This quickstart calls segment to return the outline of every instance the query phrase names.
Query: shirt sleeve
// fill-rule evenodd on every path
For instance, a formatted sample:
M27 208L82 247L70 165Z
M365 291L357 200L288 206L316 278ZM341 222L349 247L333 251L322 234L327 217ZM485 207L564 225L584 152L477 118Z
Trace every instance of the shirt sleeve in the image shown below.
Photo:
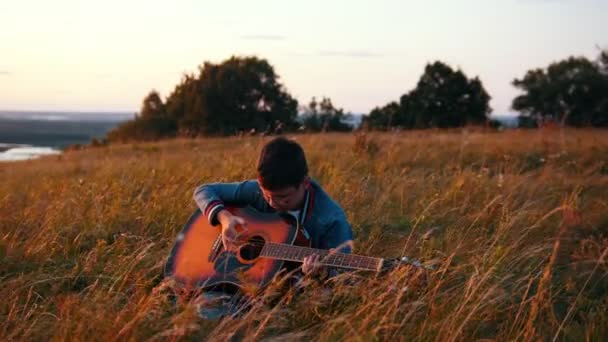
M320 248L325 249L330 249L337 248L337 252L350 254L352 253L353 239L353 235L351 226L343 212L337 215L320 241ZM327 279L335 277L337 275L346 271L345 269L341 269L334 267L328 267L326 275Z
M207 218L212 225L218 224L216 216L219 211L224 208L225 204L244 205L250 205L259 209L261 205L261 198L260 189L257 181L253 180L233 183L211 183L198 186L194 191L193 198L200 210Z
M337 252L344 253L352 253L352 245L353 235L351 226L343 212L333 220L333 221L324 235L321 239L320 244L322 249L327 249L338 248Z

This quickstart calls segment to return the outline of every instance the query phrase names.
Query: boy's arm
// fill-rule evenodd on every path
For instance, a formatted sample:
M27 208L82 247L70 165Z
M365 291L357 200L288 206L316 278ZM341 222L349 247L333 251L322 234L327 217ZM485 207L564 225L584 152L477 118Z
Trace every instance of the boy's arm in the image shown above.
M216 214L224 208L225 203L234 204L251 205L255 207L261 206L261 198L259 185L254 179L237 183L211 183L198 186L194 191L193 197L201 211L207 218L212 225L218 224Z
M333 221L328 230L321 240L320 244L320 248L325 249L335 249L336 252L349 254L352 253L353 234L351 226L345 216L344 214L338 216L336 220ZM326 267L324 279L331 278L344 271L334 267Z
M336 252L343 253L352 253L352 245L353 235L351 226L344 215L339 215L332 223L320 242L320 248L325 249L336 249Z

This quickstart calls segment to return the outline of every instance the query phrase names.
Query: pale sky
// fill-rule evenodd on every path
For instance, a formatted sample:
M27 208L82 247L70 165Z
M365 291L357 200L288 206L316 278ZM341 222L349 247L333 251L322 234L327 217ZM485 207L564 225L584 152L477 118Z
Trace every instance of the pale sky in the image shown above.
M243 1L170 1L0 0L0 110L137 111L144 96L154 88L165 98L180 80L184 72L197 72L197 67L205 61L220 62L234 55L256 55L269 61L290 93L303 105L313 96L329 96L335 105L356 113L368 113L374 106L382 106L414 88L427 62L439 60L464 71L468 77L479 76L490 95L494 114L509 112L512 99L519 92L510 84L514 77L521 78L526 71L574 55L595 59L599 53L598 47L608 48L608 0L524 0L330 1L275 1L265 0Z

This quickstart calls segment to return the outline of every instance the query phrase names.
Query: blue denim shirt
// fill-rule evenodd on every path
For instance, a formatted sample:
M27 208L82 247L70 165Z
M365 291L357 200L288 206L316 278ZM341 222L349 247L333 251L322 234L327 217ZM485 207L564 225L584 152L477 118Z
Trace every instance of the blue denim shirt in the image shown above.
M300 215L300 222L311 242L312 248L327 249L340 247L339 251L345 253L351 253L352 235L352 229L343 210L315 181L311 180L311 184L306 194L306 200ZM223 207L224 203L249 205L261 212L271 212L275 211L264 198L257 180L248 180L243 182L233 183L217 183L203 184L195 189L193 197L201 211L206 215L211 224L217 224L216 215Z

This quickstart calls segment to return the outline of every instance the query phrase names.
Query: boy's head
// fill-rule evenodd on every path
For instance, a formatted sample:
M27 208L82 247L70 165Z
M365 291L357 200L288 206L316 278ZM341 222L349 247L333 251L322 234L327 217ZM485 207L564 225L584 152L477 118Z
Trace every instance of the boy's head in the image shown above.
M265 145L260 154L257 166L257 173L259 184L266 199L271 206L279 211L294 210L299 209L303 201L306 189L309 183L308 172L308 168L304 152L301 146L294 141L281 137L274 139Z

